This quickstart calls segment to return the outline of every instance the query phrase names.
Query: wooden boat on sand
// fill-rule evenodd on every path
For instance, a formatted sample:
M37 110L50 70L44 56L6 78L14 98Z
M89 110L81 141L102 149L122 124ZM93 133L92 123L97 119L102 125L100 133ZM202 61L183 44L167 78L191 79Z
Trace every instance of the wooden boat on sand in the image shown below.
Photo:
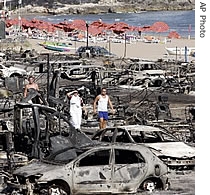
M55 51L64 52L68 52L73 48L69 47L73 44L70 43L70 44L65 43L53 42L46 42L38 44L42 46L46 49Z

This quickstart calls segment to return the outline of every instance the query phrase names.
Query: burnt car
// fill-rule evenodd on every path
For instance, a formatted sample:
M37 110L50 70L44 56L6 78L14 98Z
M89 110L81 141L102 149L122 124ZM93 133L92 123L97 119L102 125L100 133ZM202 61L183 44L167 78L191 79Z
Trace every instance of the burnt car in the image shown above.
M110 52L106 49L104 47L96 46L81 46L76 50L76 54L80 56L78 57L101 57L99 56L107 57L105 56L112 57L116 57L116 55Z
M34 160L26 166L16 169L13 173L14 180L7 183L8 187L21 194L54 194L63 194L67 195L74 194L109 194L113 193L122 194L132 194L142 190L151 191L155 189L167 190L170 184L168 177L168 166L165 164L145 146L137 146L137 144L130 144L118 143L114 144L102 143L94 147L87 146L78 148L69 147L55 153L42 160Z
M15 103L14 110L14 126L13 139L15 151L18 152L25 153L29 158L29 160L36 158L36 159L40 159L68 146L73 146L77 147L88 144L94 144L92 140L89 137L79 130L77 130L71 125L68 114L57 110L55 108L40 104L32 104L23 102ZM60 102L60 106L63 104ZM53 101L56 102L56 100Z
M129 125L123 126L112 127L101 130L97 132L92 135L92 140L96 140L104 142L113 142L134 143L143 144L148 147L162 160L171 168L193 168L195 165L195 147L191 146L175 137L175 136L165 129L164 128L144 125Z
M0 65L0 77L4 79L4 78L9 77L24 77L28 75L29 74L25 69L13 66L6 67L5 65L1 64Z

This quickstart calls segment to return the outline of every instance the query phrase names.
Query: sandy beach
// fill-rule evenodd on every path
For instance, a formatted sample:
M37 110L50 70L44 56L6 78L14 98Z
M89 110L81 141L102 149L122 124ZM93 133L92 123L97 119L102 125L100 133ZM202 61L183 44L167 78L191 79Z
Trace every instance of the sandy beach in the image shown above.
M175 58L175 56L169 55L171 56L167 55L167 53L165 47L178 47L178 48L187 46L188 47L195 47L195 39L173 39L169 42L164 43L164 37L161 37L159 43L149 43L141 42L127 43L125 46L125 43L117 43L109 42L111 43L105 42L99 42L95 43L89 42L89 45L96 45L103 46L116 55L121 58L123 57L128 58L133 57L138 58L155 60L165 58L163 59L171 58ZM29 43L29 48L32 48L39 52L39 53L54 52L43 48L44 47L39 45L39 43L45 42L43 40L31 39L27 39ZM85 46L87 42L73 42L72 40L72 50L67 54L74 54L76 49L81 46ZM184 56L177 56L177 59L184 59ZM193 60L195 58L189 57L188 56L189 60Z

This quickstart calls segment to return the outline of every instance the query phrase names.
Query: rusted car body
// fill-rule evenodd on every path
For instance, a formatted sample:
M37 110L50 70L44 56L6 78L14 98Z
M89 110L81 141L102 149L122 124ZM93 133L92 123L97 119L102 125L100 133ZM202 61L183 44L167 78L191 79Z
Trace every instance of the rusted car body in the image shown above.
M13 176L18 180L7 183L11 190L12 189L18 190L24 194L34 193L43 194L52 194L56 191L62 194L105 194L109 193L124 194L135 193L139 190L146 190L151 191L155 189L162 189L166 190L169 186L168 175L167 177L168 170L167 166L145 146L140 146L133 144L115 143L117 144L103 144L93 147L68 148L54 154L41 161L40 160L36 160L27 165L15 170Z
M169 132L167 130L160 127L156 127L143 125L124 125L126 126L111 127L95 133L92 137L92 139L104 142L115 142L132 143L136 143L143 144L150 148L153 152L171 168L191 168L195 166L195 148L179 140Z

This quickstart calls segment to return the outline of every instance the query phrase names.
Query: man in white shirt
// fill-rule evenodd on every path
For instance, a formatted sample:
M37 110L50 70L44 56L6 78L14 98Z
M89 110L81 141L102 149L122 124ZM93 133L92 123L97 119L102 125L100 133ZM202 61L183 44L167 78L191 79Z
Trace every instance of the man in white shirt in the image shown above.
M114 114L114 111L112 103L109 97L106 93L106 88L102 88L101 90L101 94L96 97L93 105L93 112L95 115L96 111L96 105L98 102L97 111L98 109L99 126L100 129L105 129L107 124L108 116L108 103L112 111L112 114Z

